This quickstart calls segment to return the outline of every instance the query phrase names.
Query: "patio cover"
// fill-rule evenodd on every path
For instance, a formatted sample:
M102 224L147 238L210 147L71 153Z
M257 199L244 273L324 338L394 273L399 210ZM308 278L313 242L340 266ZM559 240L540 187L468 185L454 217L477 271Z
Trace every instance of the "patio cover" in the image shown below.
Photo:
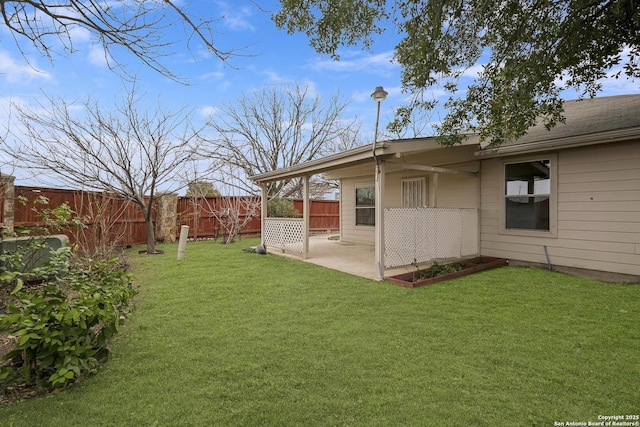
M412 164L407 162L412 153L422 153L428 151L443 150L448 149L439 144L435 137L382 141L300 164L249 177L261 187L263 200L267 200L266 184L270 182L295 178L303 178L303 258L307 258L309 243L309 179L312 175L366 165L375 166L375 201L376 205L375 250L375 257L380 279L384 279L384 190L384 177L387 171L406 169L415 169L438 173L444 173L476 175L477 173L420 164ZM473 146L472 150L476 150L478 146L478 139L476 135L468 135L462 142L461 146ZM264 222L267 217L267 203L262 203L262 225L264 230Z

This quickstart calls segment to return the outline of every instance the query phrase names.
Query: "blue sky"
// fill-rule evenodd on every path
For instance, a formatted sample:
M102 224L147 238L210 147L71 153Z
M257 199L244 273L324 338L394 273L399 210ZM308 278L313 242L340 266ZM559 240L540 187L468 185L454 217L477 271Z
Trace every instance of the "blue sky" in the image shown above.
M170 69L190 80L188 86L177 83L144 66L132 57L121 57L128 66L127 71L137 76L138 93L145 93L150 105L157 105L158 99L173 110L185 106L195 109L195 121L203 119L222 102L233 102L242 94L265 85L302 83L310 85L312 91L328 99L337 90L352 102L347 114L360 119L364 137L372 136L375 123L376 104L369 96L376 86L383 86L390 94L381 106L380 127L381 131L393 117L394 108L402 105L404 96L400 90L400 67L392 62L393 49L398 37L392 29L377 39L370 52L363 51L356 47L342 50L339 63L318 54L311 48L304 34L289 35L276 28L270 17L278 8L278 1L249 0L204 1L198 0L187 7L191 13L198 13L198 7L208 15L223 17L213 25L219 33L215 35L216 44L220 49L245 48L237 53L248 55L232 58L228 66L208 53L202 47L194 43L188 51L183 42L176 43L173 54L163 61ZM0 24L0 124L6 123L9 101L30 104L44 93L50 97L71 100L92 96L109 108L124 88L121 78L107 68L101 51L92 45L89 36L81 31L75 32L74 45L77 51L71 55L55 56L53 64L41 57L27 41L23 40L21 46L28 56L31 66L23 58L6 28ZM637 82L610 79L606 81L604 95L640 92ZM176 40L186 38L181 27L177 26L169 35ZM31 185L28 181L21 180L17 185ZM431 120L438 121L437 114Z

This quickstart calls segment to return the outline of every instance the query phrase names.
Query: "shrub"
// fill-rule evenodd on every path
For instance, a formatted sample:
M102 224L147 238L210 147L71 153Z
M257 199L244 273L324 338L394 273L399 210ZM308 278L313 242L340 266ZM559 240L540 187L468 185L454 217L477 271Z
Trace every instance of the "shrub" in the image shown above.
M41 219L42 225L29 229L22 230L19 234L25 239L23 243L10 245L12 249L0 251L0 300L12 289L20 288L25 281L47 281L63 275L68 271L71 249L66 246L55 251L50 251L46 237L65 228L80 228L85 226L82 220L74 216L72 209L65 203L54 209L40 209L32 208ZM33 202L37 205L48 205L48 199L40 196ZM44 265L38 266L42 261L42 254L49 252L49 261ZM1 236L11 235L4 228ZM26 203L26 199L19 198L18 203Z
M274 198L268 201L268 217L289 218L297 218L301 216L300 212L294 207L293 201L286 199Z
M107 355L107 340L116 333L121 316L135 293L131 278L117 265L118 259L107 262L93 262L81 269L71 268L65 277L45 282L37 286L17 287L11 295L6 314L0 315L0 331L7 331L18 340L15 348L4 357L9 363L0 368L0 381L6 384L16 383L48 389L64 386L76 380L79 376L94 371Z
M32 231L39 234L29 237L26 244L0 254L0 310L0 332L7 333L17 341L15 347L4 356L4 363L0 364L0 385L13 385L34 386L49 390L70 384L82 375L94 371L108 354L107 340L116 333L121 317L127 309L134 294L131 277L125 273L121 258L116 258L106 261L74 256L69 246L49 251L46 244L46 235L70 225L82 227L82 222L73 216L74 212L65 204L57 208L39 211L45 226ZM32 263L33 253L48 251L48 261L38 267ZM41 200L38 204L46 204L47 200Z

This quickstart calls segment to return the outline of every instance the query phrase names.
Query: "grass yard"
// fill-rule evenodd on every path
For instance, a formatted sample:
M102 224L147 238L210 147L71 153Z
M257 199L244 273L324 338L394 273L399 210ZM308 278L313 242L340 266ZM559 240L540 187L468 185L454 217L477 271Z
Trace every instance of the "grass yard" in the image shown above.
M503 268L411 290L393 284L375 282L273 255L263 256L241 252L242 248L258 243L254 239L228 245L210 242L188 243L185 261L175 261L177 245L162 245L164 256L129 255L140 293L135 311L112 345L111 359L101 371L70 390L30 401L0 406L0 424L22 426L435 426L463 425L484 426L553 426L555 422L598 421L598 415L640 414L640 286L608 284L536 269Z

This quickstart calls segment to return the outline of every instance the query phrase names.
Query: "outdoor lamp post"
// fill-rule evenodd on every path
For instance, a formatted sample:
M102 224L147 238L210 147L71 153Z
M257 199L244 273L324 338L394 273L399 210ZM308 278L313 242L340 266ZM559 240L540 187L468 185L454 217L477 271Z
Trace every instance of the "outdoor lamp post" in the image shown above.
M383 199L384 195L385 175L385 166L384 161L379 161L375 152L376 148L380 110L380 102L387 98L388 93L384 90L382 86L378 86L371 95L372 99L377 102L377 111L374 138L372 150L372 154L375 161L375 234L375 251L376 265L380 281L384 281L384 266L385 262L384 257L384 215L383 211L384 203Z
M377 142L378 126L379 122L380 108L381 101L385 100L388 94L383 88L382 86L378 86L371 95L372 99L377 102L377 111L375 127L374 140L373 145L374 155L375 157L375 145Z

